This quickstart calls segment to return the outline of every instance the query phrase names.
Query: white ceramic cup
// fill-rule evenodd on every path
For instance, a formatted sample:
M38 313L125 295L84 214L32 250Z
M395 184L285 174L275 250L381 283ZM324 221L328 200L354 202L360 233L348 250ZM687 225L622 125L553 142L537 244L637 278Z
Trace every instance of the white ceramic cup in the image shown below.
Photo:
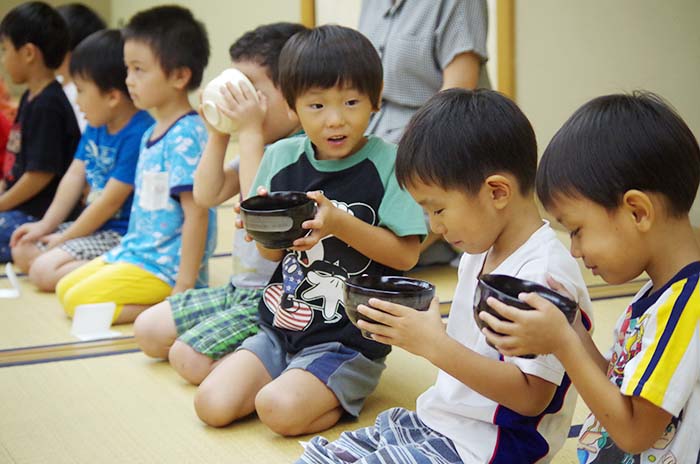
M217 105L225 106L225 101L221 91L228 81L241 88L242 85L246 85L257 101L258 97L257 92L252 84L245 74L234 68L228 68L223 71L216 77L209 82L204 89L202 95L202 109L204 116L209 123L220 132L230 134L237 130L237 124L218 110Z

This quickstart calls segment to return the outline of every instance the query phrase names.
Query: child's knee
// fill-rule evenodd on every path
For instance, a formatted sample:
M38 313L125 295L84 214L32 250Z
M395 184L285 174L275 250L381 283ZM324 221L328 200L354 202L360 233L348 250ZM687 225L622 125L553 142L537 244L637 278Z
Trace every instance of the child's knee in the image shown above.
M216 385L208 385L204 383L198 389L195 395L194 402L195 410L200 420L209 425L215 427L223 427L228 425L241 416L233 405L230 397L231 391L226 391Z
M210 372L213 360L205 355L198 352L182 341L175 341L172 345L168 353L168 358L171 365L185 380L195 385L199 385Z
M26 273L30 270L30 267L32 263L32 254L30 248L35 246L32 244L19 244L11 248L11 253L12 261L14 264L21 272Z
M30 281L41 291L50 292L55 290L57 282L55 269L46 265L41 258L36 259L29 268L28 276Z
M300 401L292 392L286 394L278 389L273 387L269 388L263 388L257 395L255 399L255 405L256 411L261 421L267 425L270 429L279 434L285 436L295 436L305 433L308 424L300 419L306 416L300 409L302 405Z
M167 315L171 320L169 302L165 301L149 308L138 316L134 322L134 333L136 341L143 352L150 357L164 359L168 358L168 352L173 344L177 336L177 332L172 321L165 319ZM167 304L167 308L162 307Z

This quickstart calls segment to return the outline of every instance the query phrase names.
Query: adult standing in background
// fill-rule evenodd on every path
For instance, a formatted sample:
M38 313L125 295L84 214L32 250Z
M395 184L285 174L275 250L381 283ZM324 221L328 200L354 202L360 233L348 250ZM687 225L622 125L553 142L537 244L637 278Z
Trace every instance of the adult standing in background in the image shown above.
M396 144L413 113L434 94L440 90L455 87L471 89L479 87L490 87L485 67L487 57L486 44L488 17L486 0L363 0L358 29L370 39L380 55L384 69L384 87L381 110L372 119L368 131Z
M485 66L487 58L486 44L488 24L488 14L486 0L363 0L358 29L370 39L381 57L384 71L384 87L380 111L373 116L367 132L378 136L397 144L412 115L433 95L443 89L458 87L470 89L491 88ZM419 265L441 264L449 262L458 263L458 254L438 235L431 232L422 244Z

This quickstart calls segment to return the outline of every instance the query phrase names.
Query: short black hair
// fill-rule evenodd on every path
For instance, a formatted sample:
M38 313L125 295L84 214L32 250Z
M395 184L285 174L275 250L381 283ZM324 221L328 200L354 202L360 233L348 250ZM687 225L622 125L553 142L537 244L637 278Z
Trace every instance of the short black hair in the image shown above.
M50 69L57 69L62 63L68 48L69 35L66 23L56 10L44 2L28 2L19 5L7 13L0 23L0 37L9 38L16 50L28 43L35 45L41 52L45 66Z
M126 68L124 64L123 49L123 42L121 31L114 29L106 29L94 33L83 40L73 52L70 63L70 72L73 77L77 76L92 81L103 92L115 89L129 96L126 84Z
M371 42L358 31L338 25L325 25L299 32L289 39L282 50L279 60L279 80L282 92L290 107L295 109L295 102L299 95L313 87L329 88L339 85L348 85L369 96L374 108L378 108L383 82L383 73L381 60Z
M123 30L123 35L125 42L131 40L145 43L150 47L166 75L179 68L189 68L192 75L187 87L188 90L195 90L201 83L203 71L208 62L210 51L207 33L204 25L193 17L192 13L186 8L173 5L156 7L140 12L133 16Z
M68 50L71 51L75 49L80 42L93 33L106 28L106 24L98 14L87 6L81 3L72 3L63 5L56 6L56 11L62 16L67 26L69 34L69 39Z
M438 186L444 190L458 190L471 195L478 193L486 177L504 171L511 174L517 179L521 195L533 191L537 164L537 147L535 134L529 121L514 102L498 92L484 89L468 90L455 88L442 91L430 98L412 117L398 145L396 172L397 179L402 188L419 181L425 184Z
M280 53L286 42L298 32L308 29L299 23L278 22L270 24L263 25L245 33L230 46L229 53L232 61L250 61L266 68L268 75L275 86L279 87L279 79L278 74Z
M583 197L613 212L620 204L626 191L633 189L663 194L666 198L669 215L676 216L686 214L692 206L700 180L700 148L691 131L674 109L659 96L645 91L637 91L631 94L615 94L595 98L578 109L562 126L544 151L537 176L537 193L545 208L552 206L558 196Z

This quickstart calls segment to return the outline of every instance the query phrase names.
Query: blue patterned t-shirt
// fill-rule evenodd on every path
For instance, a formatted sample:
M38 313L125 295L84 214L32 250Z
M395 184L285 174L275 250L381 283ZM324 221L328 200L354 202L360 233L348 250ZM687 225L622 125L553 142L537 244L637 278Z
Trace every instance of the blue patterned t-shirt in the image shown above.
M159 138L150 140L154 128L146 131L143 137L136 175L135 191L128 230L120 245L108 252L104 257L107 263L126 262L142 267L173 287L179 272L184 214L179 199L179 193L193 190L193 176L206 142L207 132L199 116L193 111L179 119ZM206 247L196 286L203 287L208 283L207 262L215 247L216 231L216 219L214 211L210 208Z
M154 122L151 116L145 111L138 111L123 128L113 135L109 133L106 126L95 127L87 126L76 151L75 158L84 162L86 179L90 189L87 201L88 206L101 194L110 178L114 179L129 185L133 185L136 167L138 160L141 140L144 133ZM125 233L128 227L133 195L128 196L120 209L99 230L113 230L121 234Z

